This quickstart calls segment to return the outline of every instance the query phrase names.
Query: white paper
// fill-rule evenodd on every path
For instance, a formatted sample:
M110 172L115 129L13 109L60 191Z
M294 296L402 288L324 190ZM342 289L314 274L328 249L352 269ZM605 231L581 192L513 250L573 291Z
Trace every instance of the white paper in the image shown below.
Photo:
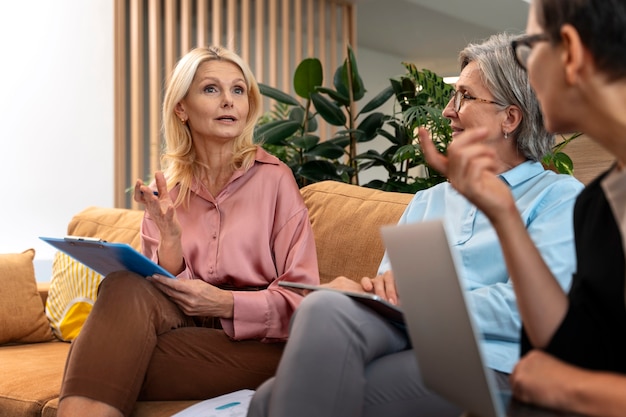
M172 417L245 417L247 413L251 399L255 392L254 390L250 390L244 389L203 401L187 408L173 415Z

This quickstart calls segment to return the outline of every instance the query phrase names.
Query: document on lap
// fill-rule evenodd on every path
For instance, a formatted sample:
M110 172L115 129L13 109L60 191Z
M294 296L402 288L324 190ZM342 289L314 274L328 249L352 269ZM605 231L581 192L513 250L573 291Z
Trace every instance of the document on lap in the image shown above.
M218 417L222 416L235 417L246 417L251 399L255 392L254 390L244 389L203 401L193 405L173 415L172 417Z
M300 291L304 290L313 291L321 290L338 292L350 297L356 301L362 303L387 319L395 323L400 324L404 324L404 317L401 309L397 306L390 303L381 297L372 293L348 291L321 286L285 281L280 281L279 285L296 291Z

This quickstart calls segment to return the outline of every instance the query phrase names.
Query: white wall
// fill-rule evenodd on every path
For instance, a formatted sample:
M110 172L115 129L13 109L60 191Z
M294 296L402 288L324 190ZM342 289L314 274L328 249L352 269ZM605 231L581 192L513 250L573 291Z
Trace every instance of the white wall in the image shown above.
M2 128L2 161L0 171L3 197L0 212L0 253L20 252L28 248L36 248L36 272L38 281L48 281L50 264L55 249L38 240L38 236L65 236L68 222L74 214L90 205L113 206L113 2L109 0L21 0L0 2L0 124Z

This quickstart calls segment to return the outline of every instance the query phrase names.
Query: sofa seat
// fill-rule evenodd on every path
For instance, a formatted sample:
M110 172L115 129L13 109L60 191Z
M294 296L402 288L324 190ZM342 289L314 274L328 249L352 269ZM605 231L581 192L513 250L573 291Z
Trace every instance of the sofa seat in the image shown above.
M148 401L138 402L134 409L131 417L169 417L178 412L197 403L199 401L193 401ZM55 398L47 403L43 408L41 416L44 417L56 417L58 407L59 399ZM4 417L4 415L0 413L0 417Z
M0 417L28 417L32 416L55 417L58 406L58 395L61 387L62 373L71 343L59 342L52 342L3 346L0 350L0 362L2 366L3 374L0 378ZM138 402L132 415L134 417L170 416L198 402L196 401L146 401ZM12 411L7 415L7 409Z
M70 344L62 342L49 342L47 343L39 343L4 346L0 349L0 362L2 366L2 375L0 375L0 417L33 417L42 415L42 411L48 402L58 397L61 385L62 375ZM7 410L11 410L11 414L5 414Z
M384 248L379 233L379 226L396 223L410 200L412 195L381 191L333 181L326 181L304 187L301 192L309 213L316 243L321 282L326 282L340 275L357 280L364 276L375 276ZM55 417L58 409L58 398L64 369L70 343L55 341L51 342L0 346L0 417L42 416ZM114 208L88 207L73 216L68 225L67 235L95 237L112 242L125 242L138 249L140 245L140 227L144 211ZM131 417L168 417L183 409L192 405L198 401L139 401L136 405ZM38 282L39 293L45 305L50 285Z

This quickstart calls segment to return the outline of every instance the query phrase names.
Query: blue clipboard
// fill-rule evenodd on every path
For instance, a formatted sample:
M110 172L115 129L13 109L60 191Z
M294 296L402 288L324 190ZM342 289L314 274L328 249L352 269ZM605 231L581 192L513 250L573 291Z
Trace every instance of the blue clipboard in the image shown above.
M123 270L134 272L145 277L155 274L163 275L171 278L175 278L172 274L136 250L131 246L125 243L116 243L88 237L69 236L64 238L39 237L44 241L100 274L104 276L116 271Z

